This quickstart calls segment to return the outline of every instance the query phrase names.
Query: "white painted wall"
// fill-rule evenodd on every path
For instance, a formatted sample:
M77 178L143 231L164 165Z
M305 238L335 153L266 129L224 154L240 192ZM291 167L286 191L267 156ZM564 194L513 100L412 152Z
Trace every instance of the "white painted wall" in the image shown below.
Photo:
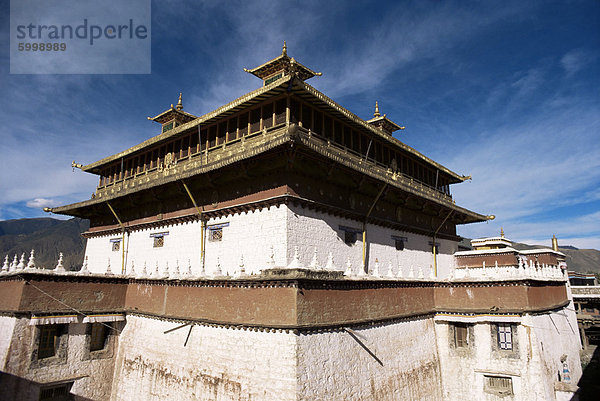
M282 205L245 213L209 219L207 226L218 224L229 223L228 227L223 227L223 241L215 242L209 241L207 232L205 272L210 275L215 271L218 259L223 273L228 272L232 274L238 270L242 256L246 273L257 273L266 267L273 246L274 259L277 266L284 266L286 257L286 206ZM180 272L187 271L189 262L194 275L199 275L201 270L200 256L201 240L201 225L199 221L195 221L158 228L138 230L126 235L125 243L126 259L126 269L129 273L133 263L138 274L142 271L145 262L148 274L154 272L157 264L161 275L167 266L172 273L178 264ZM119 235L88 238L85 255L88 259L88 268L91 272L104 274L109 260L112 273L121 273L122 250L112 251L111 239L118 239ZM149 235L168 232L164 239L163 247L153 248L154 239Z
M38 386L32 385L26 381L37 383L49 383L65 380L73 380L74 384L70 393L92 400L105 400L109 398L113 374L113 358L91 359L86 356L86 324L80 323L73 323L68 325L68 346L65 360L48 361L53 358L47 358L46 362L52 362L37 366L32 361L32 352L37 349L38 344L35 340L36 326L29 325L29 318L9 318L3 317L0 335L3 340L0 343L3 350L7 349L3 363L0 368L3 372L26 379L11 389L9 394L5 393L6 389L0 393L6 400L38 400ZM115 356L118 343L116 337L113 351ZM6 319L13 320L9 323Z
M11 343L10 339L12 339L15 326L17 322L17 318L6 316L0 316L0 339L3 339L0 342L0 371L5 371L4 369L9 349Z
M517 328L516 339L518 343L517 356L507 357L505 353L494 352L492 342L498 341L492 334L491 323L477 323L473 325L474 336L473 341L467 349L453 348L450 327L447 322L436 322L435 327L438 351L440 359L445 400L470 399L495 401L507 399L484 391L484 375L512 377L514 395L511 400L556 400L554 385L557 380L559 370L562 370L561 356L566 354L571 374L571 383L576 384L582 374L579 356L579 345L577 327L570 328L564 313L569 312L564 309L560 311L532 316L526 314Z
M298 400L424 400L440 400L442 392L440 371L436 347L433 319L429 318L382 325L364 329L353 330L357 337L382 363L377 362L350 334L344 331L317 333L298 336Z
M261 332L194 325L186 346L184 346L189 330L189 326L164 335L164 332L179 325L179 323L128 315L128 322L121 336L111 400L157 400L296 400L296 335L283 332Z
M205 270L208 275L215 271L218 259L222 272L233 275L239 268L242 256L246 273L257 273L267 267L272 248L276 267L286 267L291 263L297 246L301 265L308 268L317 247L317 260L321 267L325 267L330 250L338 270L344 270L349 257L354 271L358 272L362 262L362 234L357 234L357 242L351 246L344 243L344 232L338 227L343 226L361 229L363 223L295 206L280 205L244 213L209 219L207 226L228 223L223 229L223 239L219 242L209 242L207 233ZM180 272L187 271L189 262L195 275L200 273L200 249L201 227L198 221L156 228L133 231L125 237L126 269L130 273L132 262L138 275L142 270L145 262L148 273L155 271L158 263L159 273L163 272L168 264L170 272L174 271L177 264ZM429 278L433 263L433 255L429 245L430 237L367 224L367 236L369 265L372 271L377 258L381 274L386 275L390 262L395 275L401 267L406 278L412 265L416 277L420 266L425 277ZM111 239L119 239L118 235L89 238L87 242L86 253L89 271L105 274L109 259L112 273L121 273L122 250L112 251ZM457 242L437 238L439 244L438 267L438 277L446 278L454 264L453 254L457 249ZM154 248L152 234L167 232L163 248ZM393 236L407 237L404 251L396 251Z
M362 263L362 234L357 234L357 242L350 246L344 242L344 231L338 227L345 226L362 230L362 223L358 221L344 218L296 206L290 206L288 214L287 233L288 240L287 244L288 264L292 261L295 247L298 246L299 258L302 265L307 266L311 263L316 247L318 263L322 266L326 265L329 251L331 252L336 266L339 270L344 270L349 257L354 271L357 272ZM412 265L416 277L419 266L427 279L434 263L429 243L433 239L427 236L394 230L374 225L369 223L367 227L368 261L370 269L374 268L375 260L379 260L379 271L386 275L391 261L393 273L397 274L399 267L403 269L403 276L407 276ZM458 244L452 240L436 239L439 244L438 267L438 277L443 278L448 276L454 262L453 253L458 249ZM395 249L395 242L391 235L409 239L405 243L405 248L402 252Z

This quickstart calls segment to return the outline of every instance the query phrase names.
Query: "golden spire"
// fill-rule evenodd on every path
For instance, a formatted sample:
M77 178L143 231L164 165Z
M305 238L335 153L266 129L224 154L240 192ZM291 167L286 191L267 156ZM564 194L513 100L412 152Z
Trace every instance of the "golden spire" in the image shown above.
M505 237L504 232L502 226L501 229L500 234L501 238L504 238Z
M177 111L178 110L182 110L183 109L182 100L182 93L180 93L179 96L178 102L176 106Z
M287 47L285 39L284 42L282 52L282 56L287 56Z
M378 107L378 102L376 101L374 116L375 117L380 117L379 106Z
M552 240L552 249L557 252L559 251L558 245L558 241L555 235L553 235Z

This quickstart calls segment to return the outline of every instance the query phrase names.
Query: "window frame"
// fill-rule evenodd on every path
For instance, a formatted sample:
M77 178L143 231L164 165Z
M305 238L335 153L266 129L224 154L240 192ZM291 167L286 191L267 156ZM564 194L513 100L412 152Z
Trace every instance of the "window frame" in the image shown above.
M512 351L514 347L513 346L514 340L513 342L514 335L513 331L513 326L509 323L497 323L496 325L497 337L497 341L498 349L506 351Z
M453 325L454 336L453 334L455 348L468 348L470 344L469 341L469 326L467 323L455 322Z
M89 334L90 338L89 345L89 351L91 352L104 351L108 345L111 327L109 327L110 323L97 323L90 323Z
M362 234L362 230L355 228L341 225L340 224L339 229L344 232L344 234L343 239L345 244L349 246L352 246L358 242L358 234Z
M59 324L46 324L34 326L38 329L37 330L35 341L36 341L36 348L34 360L41 361L53 360L56 358L62 358L66 357L66 336L68 333L68 324L63 323Z

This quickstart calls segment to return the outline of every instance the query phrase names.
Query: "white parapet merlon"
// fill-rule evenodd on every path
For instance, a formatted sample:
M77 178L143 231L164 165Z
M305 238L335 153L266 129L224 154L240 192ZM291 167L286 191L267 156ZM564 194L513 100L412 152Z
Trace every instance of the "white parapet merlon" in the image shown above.
M545 264L539 267L533 263L527 264L520 263L516 265L507 265L495 267L494 269L473 267L457 268L454 269L453 279L495 280L510 280L522 278L544 280L548 281L553 280L565 281L566 279L558 265L549 265Z

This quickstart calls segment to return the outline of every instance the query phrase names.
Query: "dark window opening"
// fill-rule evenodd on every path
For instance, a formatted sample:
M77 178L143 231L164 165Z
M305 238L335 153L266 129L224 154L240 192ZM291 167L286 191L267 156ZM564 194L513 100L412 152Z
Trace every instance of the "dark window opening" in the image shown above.
M38 359L42 359L51 357L56 355L57 350L60 342L60 337L66 330L66 325L58 324L52 324L46 325L39 326L39 334L38 353L37 355Z
M239 117L239 125L238 138L244 136L248 134L248 132L249 112L248 114L247 112L242 114Z
M106 346L108 341L108 337L110 333L110 328L108 324L98 323L92 323L90 333L90 351L94 351L103 350Z
M265 128L269 128L273 126L273 103L268 103L270 104L263 105L262 111L263 115L263 127Z
M468 346L468 328L467 324L461 323L454 323L454 341L455 347L459 348L463 348Z
M250 113L250 125L251 123L250 132L252 133L260 131L260 124L261 112L260 108L255 108L257 109L253 109Z
M64 401L72 399L70 392L74 382L69 382L56 385L44 386L40 388L39 397L39 401Z
M276 102L276 123L274 124L281 124L286 122L286 104L287 102L285 98L281 99Z

